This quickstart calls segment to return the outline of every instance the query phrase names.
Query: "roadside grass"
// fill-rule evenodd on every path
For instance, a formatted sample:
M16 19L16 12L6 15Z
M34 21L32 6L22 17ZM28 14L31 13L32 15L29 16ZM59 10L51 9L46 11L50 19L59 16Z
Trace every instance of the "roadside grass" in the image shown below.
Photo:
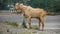
M33 24L32 29L37 30L38 30L38 26L36 25L34 25Z
M18 26L17 22L5 21L5 23L8 23L6 24L14 26L18 27L19 25ZM20 26L20 28L24 28L23 29L27 28L27 26L24 20ZM38 26L37 25L33 25L31 29L38 30Z
M24 19L22 23L20 24L22 25L17 24L17 22L9 21L2 21L8 24L8 25L17 26L15 27L21 26L18 28L22 29L21 28L23 29L27 28L28 30L28 28L26 24L25 20ZM38 30L38 26L36 25L31 26L32 28L30 29Z
M24 20L23 21L21 25L23 28L27 28L27 26Z
M18 27L18 26L17 22L5 21L5 23L8 23L6 24L14 26Z

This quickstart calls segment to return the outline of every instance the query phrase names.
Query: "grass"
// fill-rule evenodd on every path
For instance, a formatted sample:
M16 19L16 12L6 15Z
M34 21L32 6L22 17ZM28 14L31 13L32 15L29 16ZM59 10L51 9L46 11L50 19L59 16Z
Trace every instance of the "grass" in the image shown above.
M17 26L18 28L18 26L17 22L15 22L5 21L5 23L9 24L7 25Z
M17 26L18 28L18 26L17 22L15 22L5 21L5 23L9 24L7 25ZM27 28L27 26L24 20L23 21L23 22L20 26L20 28ZM34 25L33 24L32 29L38 30L38 26L36 25Z
M25 20L22 21L24 22L20 25L24 28L27 28L27 26L25 22Z
M32 28L33 29L38 30L38 26L37 25L33 25Z

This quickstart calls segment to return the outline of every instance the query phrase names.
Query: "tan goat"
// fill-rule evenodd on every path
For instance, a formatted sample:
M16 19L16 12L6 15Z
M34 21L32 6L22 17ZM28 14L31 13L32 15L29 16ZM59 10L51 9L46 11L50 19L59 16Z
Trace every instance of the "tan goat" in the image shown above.
M39 23L38 27L39 25L39 29L40 31L40 26L42 23L42 32L44 29L44 16L45 18L46 14L48 14L44 9L36 8L32 8L31 6L27 6L22 4L16 3L14 9L18 9L22 11L19 11L26 16L28 20L29 28L31 28L31 18L37 18L39 21L38 25Z

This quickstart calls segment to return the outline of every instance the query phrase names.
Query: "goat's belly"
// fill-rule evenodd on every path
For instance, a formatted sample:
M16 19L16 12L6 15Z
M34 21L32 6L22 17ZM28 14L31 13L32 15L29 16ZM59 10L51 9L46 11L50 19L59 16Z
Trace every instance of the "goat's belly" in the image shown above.
M25 13L25 16L28 17L28 16L35 17L40 17L40 13Z
M26 14L23 16L30 17L28 16L33 17L40 17L40 14Z
M34 14L36 15L31 15L31 17L39 17L41 15Z

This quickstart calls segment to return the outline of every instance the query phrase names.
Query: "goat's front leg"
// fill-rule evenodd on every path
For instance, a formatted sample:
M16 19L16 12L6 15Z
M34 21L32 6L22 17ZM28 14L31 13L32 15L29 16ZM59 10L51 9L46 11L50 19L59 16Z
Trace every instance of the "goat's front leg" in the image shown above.
M38 28L40 31L40 27L41 23L40 24L41 21L39 17L39 21L38 26L39 26Z
M42 23L42 31L44 31L44 17L41 16L40 18Z
M30 30L31 28L31 17L28 17L28 22Z

